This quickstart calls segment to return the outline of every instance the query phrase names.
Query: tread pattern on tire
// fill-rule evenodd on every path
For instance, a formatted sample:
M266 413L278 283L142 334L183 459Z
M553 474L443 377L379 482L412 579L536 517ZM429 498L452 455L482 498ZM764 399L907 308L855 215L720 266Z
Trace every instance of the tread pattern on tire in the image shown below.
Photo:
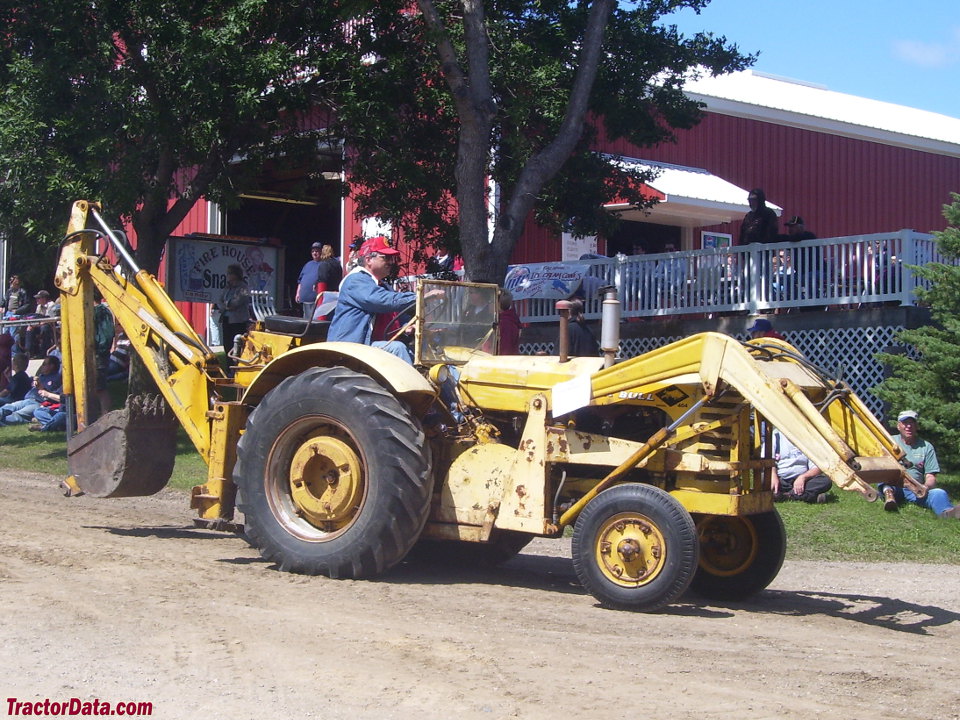
M720 576L709 572L699 566L691 584L691 591L704 598L715 600L743 600L765 589L777 576L782 566L786 549L786 534L782 520L777 510L754 515L746 516L742 520L752 523L757 534L758 554L752 565L739 574L731 576Z
M603 604L610 607L648 612L654 611L679 599L691 582L698 564L699 544L693 519L683 506L668 493L656 487L637 483L627 483L606 489L585 506L575 524L572 547L574 569L582 585ZM667 562L660 575L649 584L635 588L616 587L606 579L594 560L595 536L599 525L607 518L621 512L637 513L650 518L669 541Z
M251 414L238 444L234 478L238 488L238 509L244 513L246 538L267 560L277 563L281 570L306 574L323 574L335 578L360 578L380 574L401 560L416 541L426 521L432 489L429 454L420 425L395 396L367 376L341 367L312 369L285 379L267 394ZM266 500L265 477L268 454L284 427L298 418L315 414L331 417L355 435L363 453L368 495L354 524L337 537L321 542L309 542L291 535L273 515Z

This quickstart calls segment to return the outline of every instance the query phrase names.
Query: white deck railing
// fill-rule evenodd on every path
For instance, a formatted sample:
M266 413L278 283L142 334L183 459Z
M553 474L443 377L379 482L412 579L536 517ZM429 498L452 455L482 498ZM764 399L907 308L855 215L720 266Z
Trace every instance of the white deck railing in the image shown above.
M583 282L586 298L585 315L592 319L600 318L601 300L594 292L603 285L617 285L624 318L729 312L753 313L774 308L840 306L857 306L869 303L915 304L914 290L926 284L907 267L944 261L931 235L904 230L897 232L790 242L783 242L648 255L626 256L568 263L590 266ZM555 300L527 299L516 303L523 322L557 321Z

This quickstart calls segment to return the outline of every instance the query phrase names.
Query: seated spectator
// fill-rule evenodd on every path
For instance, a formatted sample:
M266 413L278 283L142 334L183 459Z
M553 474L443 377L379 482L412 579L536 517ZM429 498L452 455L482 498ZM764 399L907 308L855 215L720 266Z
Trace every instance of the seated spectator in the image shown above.
M939 517L960 519L960 507L952 506L946 491L936 487L937 475L940 471L936 452L932 444L920 438L918 431L918 413L913 410L905 410L898 415L897 422L898 433L892 437L906 454L906 459L912 465L906 470L915 482L927 486L927 491L924 497L919 497L907 487L898 487L882 484L878 487L883 496L885 511L896 511L900 502L906 501L931 510Z
M130 359L129 355L130 347L130 340L121 329L118 333L114 343L114 348L110 354L107 369L107 381L127 380L129 373L129 367Z
M62 351L59 343L55 343L54 345L49 348L46 354L48 356L56 358L60 362L62 363Z
M9 372L12 362L12 347L14 343L13 337L8 333L4 332L0 334L0 390L6 389L9 378Z
M28 364L28 358L26 354L20 353L13 357L12 366L12 370L8 369L5 373L9 376L6 387L0 391L0 406L8 403L22 401L31 387L31 381L29 376L26 371Z
M29 426L27 430L34 431L53 432L66 430L67 420L65 405L62 403L57 403L47 402L39 406L34 412L34 419Z
M0 425L11 425L29 423L33 418L35 410L45 401L59 403L62 390L62 380L59 361L56 357L47 356L41 365L37 376L33 382L33 386L27 392L23 400L13 402L0 406Z
M18 334L18 343L24 351L32 358L44 356L54 341L54 327L52 323L45 322L32 325L27 325L20 328ZM24 317L42 319L50 317L55 306L46 290L41 290L33 297L36 302L34 309Z
M775 428L772 435L773 457L776 463L772 470L771 487L776 501L784 500L801 501L809 503L824 503L828 501L828 492L833 484L830 478L823 474L804 454Z

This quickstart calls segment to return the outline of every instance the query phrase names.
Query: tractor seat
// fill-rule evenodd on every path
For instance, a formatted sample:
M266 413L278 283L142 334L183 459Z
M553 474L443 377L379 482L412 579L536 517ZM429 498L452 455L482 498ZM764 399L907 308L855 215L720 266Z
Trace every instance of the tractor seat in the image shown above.
M314 321L308 325L308 321L304 318L279 315L268 315L263 320L264 327L267 331L279 334L301 337L307 342L318 342L326 340L330 321L326 320L320 321Z

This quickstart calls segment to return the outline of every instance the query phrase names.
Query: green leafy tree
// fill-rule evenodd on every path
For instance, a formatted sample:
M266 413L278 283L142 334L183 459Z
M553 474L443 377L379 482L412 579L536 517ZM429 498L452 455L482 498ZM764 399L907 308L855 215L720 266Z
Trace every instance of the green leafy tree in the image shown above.
M301 0L97 0L79 4L66 0L0 0L0 17L7 31L0 43L0 158L7 173L0 183L0 225L54 238L71 199L96 198L128 220L136 234L140 264L155 271L166 239L201 195L228 206L257 176L266 162L308 164L322 142L341 138L348 149L349 178L361 212L389 219L417 244L445 242L462 251L471 277L500 278L529 216L547 227L585 234L610 229L616 219L600 207L614 196L640 205L642 173L620 170L594 152L600 136L643 146L671 139L674 129L690 127L701 118L701 108L682 93L683 80L694 67L713 74L742 68L751 61L723 40L705 34L686 39L660 20L679 7L703 8L708 0L650 0L638 3L501 0L419 0L415 5L397 0L308 3ZM488 242L488 196L495 211L492 242Z
M11 235L58 237L74 198L95 199L130 223L137 237L137 256L143 267L156 272L166 240L201 196L228 204L253 182L266 160L282 163L316 155L322 123L316 121L329 106L330 80L344 55L327 50L343 44L344 4L255 0L200 0L191 3L166 0L1 0L0 23L6 29L0 44L0 160L5 173L0 184L0 221Z
M672 139L674 129L691 127L702 118L701 106L683 94L683 83L693 69L718 74L742 68L753 62L724 40L705 34L686 39L661 19L681 7L703 8L706 0L675 0L620 3L610 0L571 3L564 0L417 0L415 12L382 4L360 30L368 35L368 62L354 66L353 101L340 103L339 118L351 154L349 171L362 212L389 218L417 243L445 242L461 249L470 278L500 279L529 216L543 226L586 234L611 230L617 219L601 209L603 202L616 197L643 206L639 183L650 178L641 172L621 170L594 152L601 134L609 141L623 140L641 147ZM492 237L488 230L493 206Z
M960 462L960 264L931 263L913 269L918 276L930 282L929 289L917 290L919 299L929 306L933 325L900 332L897 338L906 346L916 351L910 354L880 354L877 359L890 366L892 374L876 390L876 394L896 410L915 409L921 414L922 435L935 444L941 462L956 467ZM953 193L953 204L943 206L948 225L944 231L934 233L938 247L948 261L960 261L960 194Z

